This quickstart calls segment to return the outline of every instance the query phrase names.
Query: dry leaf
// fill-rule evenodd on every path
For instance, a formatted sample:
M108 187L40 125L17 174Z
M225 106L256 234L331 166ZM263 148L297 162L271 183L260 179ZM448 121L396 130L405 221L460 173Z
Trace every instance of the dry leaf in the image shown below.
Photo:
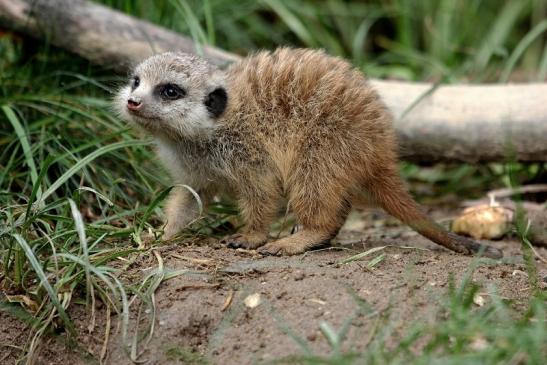
M37 313L39 306L37 302L33 300L29 297L25 295L6 295L6 298L9 302L14 303L19 303L24 305L27 309L33 313Z

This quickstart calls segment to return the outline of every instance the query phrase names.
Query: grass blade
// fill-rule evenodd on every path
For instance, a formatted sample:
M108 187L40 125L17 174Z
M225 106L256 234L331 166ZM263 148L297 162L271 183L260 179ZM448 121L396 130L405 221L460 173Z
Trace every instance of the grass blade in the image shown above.
M38 180L38 175L35 163L33 158L31 149L26 131L11 107L7 105L3 105L2 109L7 118L12 125L21 144L25 158L26 163L30 171L30 175L33 185L37 185L36 184ZM39 186L37 190L37 195L40 196L41 194L41 189Z
M484 39L476 55L474 63L477 71L481 71L485 69L496 50L503 45L518 19L525 8L528 4L528 1L507 1L498 14L496 20L490 29L489 34Z
M26 241L22 236L18 234L12 235L23 250L35 272L40 281L40 285L44 287L49 296L51 301L57 310L66 328L71 335L76 335L73 325L65 311L57 296L57 294L53 287L49 283L45 274L39 262L31 248Z
M358 260L367 256L371 254L382 250L386 248L388 246L378 246L380 247L375 247L368 250L364 252L354 255L339 262L339 264L345 264Z
M159 194L154 199L149 205L135 230L134 235L134 240L140 245L142 244L140 236L144 228L144 226L148 219L156 208L165 198L173 188L175 186L172 186L165 189Z
M89 305L89 297L94 295L93 290L89 268L90 264L89 258L89 254L85 229L84 223L80 212L75 202L71 199L69 199L69 202L76 230L77 231L83 255L83 260L88 264L84 266L84 268L86 279L86 305Z
M263 0L285 23L307 46L317 46L316 42L314 38L307 28L295 14L290 11L282 1L278 0Z
M500 82L504 83L508 81L510 74L513 70L518 60L523 54L528 47L540 36L547 30L547 20L543 20L538 24L529 32L525 35L515 48L513 52L507 61L504 69L500 77Z
M127 333L129 320L129 306L125 290L121 282L113 275L106 270L106 268L100 268L86 262L79 257L71 254L63 253L56 256L65 258L85 267L92 273L105 283L105 284L114 295L118 294L122 302L122 310L121 314L122 320L122 336L124 340L124 344L127 337ZM113 280L116 285L115 286L112 282Z
M77 172L92 161L98 157L114 150L128 147L141 146L147 144L147 142L136 140L126 140L128 141L123 141L104 146L89 154L76 163L76 164L69 169L50 186L42 195L40 200L36 200L40 203L46 199L52 194L64 183Z

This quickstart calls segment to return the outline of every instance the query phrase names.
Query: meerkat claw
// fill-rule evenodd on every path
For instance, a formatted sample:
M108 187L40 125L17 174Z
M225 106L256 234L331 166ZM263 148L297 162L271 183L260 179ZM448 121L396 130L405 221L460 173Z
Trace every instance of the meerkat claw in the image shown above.
M221 244L225 245L230 248L237 248L241 247L241 242L237 239L242 235L238 234L234 234L223 238L223 239L220 240Z

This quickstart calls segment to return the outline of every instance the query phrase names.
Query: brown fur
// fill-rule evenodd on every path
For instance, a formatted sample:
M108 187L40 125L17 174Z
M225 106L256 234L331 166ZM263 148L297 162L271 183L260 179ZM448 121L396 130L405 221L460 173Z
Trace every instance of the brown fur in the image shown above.
M225 72L225 82L228 96L228 106L211 133L205 137L174 137L185 151L181 158L191 161L199 158L200 168L219 186L225 186L236 193L246 228L244 232L227 238L226 242L235 247L258 248L263 254L296 254L328 241L337 234L352 206L366 200L382 207L388 212L438 244L460 253L471 254L483 249L486 256L500 257L502 252L448 232L427 218L404 188L397 172L396 143L391 116L377 94L367 83L363 75L347 62L315 50L281 48L272 53L262 52L234 64ZM281 198L286 199L289 208L303 227L299 233L266 244L269 227L279 210ZM182 198L175 195L168 209L168 216L178 221L176 207ZM175 224L174 230L181 228Z

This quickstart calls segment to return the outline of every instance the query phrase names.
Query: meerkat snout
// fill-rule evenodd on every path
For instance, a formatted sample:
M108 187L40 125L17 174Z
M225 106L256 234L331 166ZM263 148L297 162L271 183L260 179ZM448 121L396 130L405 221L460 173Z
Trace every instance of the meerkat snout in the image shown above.
M127 102L127 107L130 111L134 111L139 110L142 104L140 100L136 98L130 97Z
M115 101L116 108L122 118L137 125L154 136L176 140L205 135L212 133L228 104L228 93L224 84L224 75L220 70L201 59L191 55L179 53L165 53L146 59L133 70L133 74L126 86L119 91Z
M138 76L134 76L132 80L131 87L131 94L130 94L128 99L127 100L127 108L130 112L132 111L136 111L140 109L142 105L142 99L140 96L134 95L133 94L134 91L139 87L140 83L140 79Z

